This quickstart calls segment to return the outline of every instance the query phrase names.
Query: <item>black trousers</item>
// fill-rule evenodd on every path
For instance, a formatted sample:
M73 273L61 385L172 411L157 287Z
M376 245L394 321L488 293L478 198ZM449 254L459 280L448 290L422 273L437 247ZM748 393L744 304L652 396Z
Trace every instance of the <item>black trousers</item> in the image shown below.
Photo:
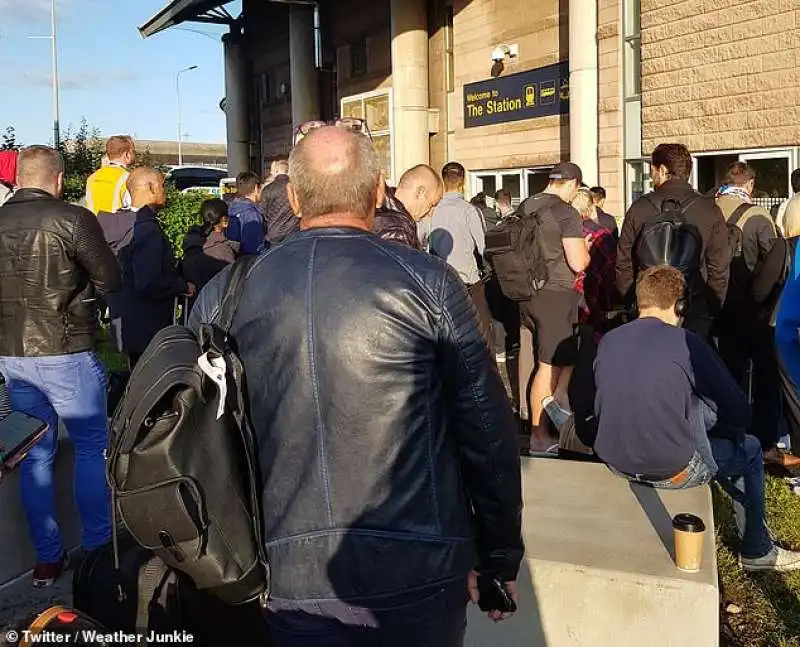
M486 297L485 288L485 284L482 280L476 283L468 286L468 291L477 311L479 328L483 336L490 348L493 348L492 339L492 317Z
M752 406L753 420L748 432L758 438L764 451L775 447L783 432L781 413L782 390L774 338L774 329L764 322L755 322L748 325L740 323L728 326L720 326L718 332L719 353L734 378L750 396ZM752 361L752 375L747 369Z

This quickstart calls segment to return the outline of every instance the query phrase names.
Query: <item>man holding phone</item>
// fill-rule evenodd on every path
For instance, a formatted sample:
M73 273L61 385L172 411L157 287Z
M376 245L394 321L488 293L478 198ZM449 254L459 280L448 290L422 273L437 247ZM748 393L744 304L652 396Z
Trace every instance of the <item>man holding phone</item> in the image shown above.
M21 463L22 500L38 559L33 574L33 587L48 587L62 574L67 562L55 514L53 467L58 441L58 418L64 423L75 447L75 495L82 522L84 549L91 550L109 542L111 534L110 499L105 476L104 454L108 439L105 369L94 352L97 323L97 294L119 289L120 271L95 216L88 210L61 201L64 179L63 159L57 151L45 146L32 146L20 152L18 164L18 192L0 208L0 348L0 369L7 382L13 408L46 423L49 429Z

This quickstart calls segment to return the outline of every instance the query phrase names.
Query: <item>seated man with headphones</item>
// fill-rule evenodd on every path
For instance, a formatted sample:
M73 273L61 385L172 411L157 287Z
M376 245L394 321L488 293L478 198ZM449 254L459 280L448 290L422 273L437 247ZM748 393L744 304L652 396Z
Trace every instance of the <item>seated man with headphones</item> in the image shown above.
M680 270L667 266L656 266L639 274L636 290L639 318L605 335L599 345L594 371L596 387L595 412L598 432L593 450L616 474L636 482L663 489L683 489L703 485L715 478L733 499L739 527L742 531L741 556L745 570L800 570L800 553L787 552L773 544L764 520L764 474L761 447L757 438L744 434L751 416L748 400L715 351L705 340L680 327L686 307L686 284Z

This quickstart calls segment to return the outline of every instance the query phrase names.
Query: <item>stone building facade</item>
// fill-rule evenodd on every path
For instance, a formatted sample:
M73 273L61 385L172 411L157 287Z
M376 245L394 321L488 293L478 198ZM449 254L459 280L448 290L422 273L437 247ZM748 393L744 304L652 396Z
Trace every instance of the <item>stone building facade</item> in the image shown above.
M800 164L800 0L679 0L667 5L649 0L321 0L317 9L260 0L243 0L243 16L233 22L226 57L239 50L240 64L228 67L230 78L241 73L240 83L228 83L228 96L247 96L235 110L229 108L229 145L237 148L231 163L261 169L290 150L293 127L307 118L365 117L389 178L395 181L410 164L429 163L437 169L448 160L459 160L469 170L469 194L508 188L517 201L541 189L552 164L569 158L585 167L587 183L604 185L608 193L607 210L618 215L649 186L647 157L658 142L684 142L697 158L693 181L700 190L714 188L730 162L740 158L752 163L759 174L760 199L778 201L789 195L789 173ZM475 97L500 97L500 112L474 119L483 109ZM185 0L180 1L183 13L148 28L151 33L192 17ZM552 81L543 81L540 74L552 74Z

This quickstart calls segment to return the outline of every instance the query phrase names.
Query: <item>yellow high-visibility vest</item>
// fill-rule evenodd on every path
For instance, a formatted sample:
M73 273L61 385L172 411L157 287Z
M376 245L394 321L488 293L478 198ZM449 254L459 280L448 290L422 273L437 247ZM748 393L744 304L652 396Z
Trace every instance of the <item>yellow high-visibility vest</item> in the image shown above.
M96 215L101 211L113 213L128 205L129 201L126 185L129 174L128 170L120 165L112 163L111 165L101 168L89 177L86 188L86 207Z

